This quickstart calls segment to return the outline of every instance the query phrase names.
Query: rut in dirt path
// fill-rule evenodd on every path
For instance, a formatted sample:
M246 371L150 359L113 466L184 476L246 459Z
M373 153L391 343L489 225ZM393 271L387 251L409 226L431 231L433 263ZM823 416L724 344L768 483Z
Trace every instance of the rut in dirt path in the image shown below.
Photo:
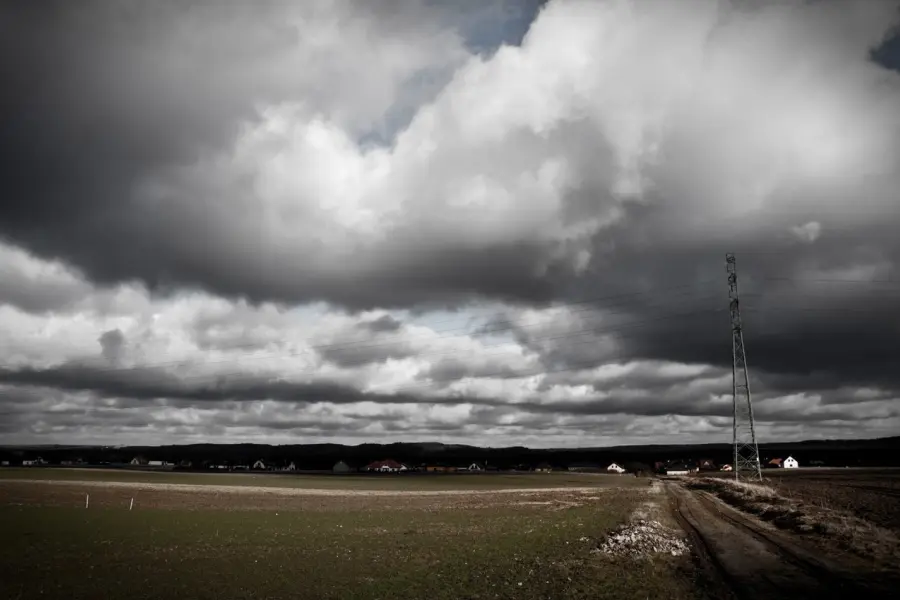
M879 574L853 572L800 546L786 534L770 530L760 523L702 492L692 492L676 484L666 484L675 516L690 538L709 587L708 594L714 598L756 599L857 598L875 599L896 597L895 588Z

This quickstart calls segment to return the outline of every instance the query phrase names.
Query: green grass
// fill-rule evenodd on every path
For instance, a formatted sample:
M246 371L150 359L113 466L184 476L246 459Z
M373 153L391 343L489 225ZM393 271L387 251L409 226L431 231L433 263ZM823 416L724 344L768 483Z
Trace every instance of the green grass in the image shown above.
M628 476L560 473L502 474L446 474L334 475L228 473L190 473L103 469L5 468L0 470L0 479L23 479L69 481L103 481L211 485L280 487L326 489L397 490L474 490L565 487L647 486L645 480Z
M519 506L496 506L473 509L395 510L300 511L278 512L90 509L0 505L0 598L15 600L96 598L140 600L179 598L216 599L330 599L334 598L458 600L468 598L692 598L690 579L677 571L680 567L672 558L633 562L590 553L591 544L579 540L582 536L599 537L625 519L640 499L636 491L611 492L610 500L558 511Z

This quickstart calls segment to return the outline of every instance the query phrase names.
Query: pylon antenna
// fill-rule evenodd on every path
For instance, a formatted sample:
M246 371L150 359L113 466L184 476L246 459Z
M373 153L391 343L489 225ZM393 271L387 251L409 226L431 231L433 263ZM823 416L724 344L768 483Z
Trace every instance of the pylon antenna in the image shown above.
M728 276L730 317L731 321L733 364L733 450L734 458L733 471L736 479L762 480L762 476L754 422L748 369L745 350L738 292L736 262L734 253L727 253L726 258L726 268Z

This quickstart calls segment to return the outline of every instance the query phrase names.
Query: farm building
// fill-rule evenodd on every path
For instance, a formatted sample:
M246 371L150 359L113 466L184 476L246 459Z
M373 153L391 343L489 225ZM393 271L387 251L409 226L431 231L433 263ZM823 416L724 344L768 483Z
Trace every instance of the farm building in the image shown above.
M770 460L769 460L766 465L767 468L781 468L782 466L782 459L780 458L774 458Z
M387 459L385 460L373 462L366 466L366 471L375 472L397 472L406 471L409 469L404 465L391 459Z
M156 467L161 467L166 466L169 464L165 461L159 460L151 460L147 462L147 466Z
M790 456L783 460L782 467L785 468L799 468L799 462L791 456Z
M541 462L535 467L535 471L538 472L551 472L552 470L552 466L547 462Z
M575 472L581 472L600 471L602 470L601 466L595 463L580 462L578 463L574 463L568 466L568 471Z
M607 468L607 472L612 472L620 474L625 473L625 469L621 466L614 462L610 464Z
M715 463L712 459L701 459L699 462L699 471L714 471L718 469Z
M296 471L296 467L295 463L292 461L281 469L284 471L288 471L289 472Z
M455 468L443 465L426 465L423 469L427 472L451 472L455 471Z
M471 472L477 472L484 471L484 467L477 463L473 463L468 466L466 470L470 471Z
M147 465L148 461L145 457L141 456L135 456L130 462L130 464L134 466Z
M698 472L698 467L685 463L673 463L665 466L665 473L668 475L687 475Z
M732 465L728 464L725 464L721 466L720 470L726 472L731 472L733 469Z
M333 473L347 473L351 472L351 468L347 463L343 461L339 461L334 465L332 469Z
M265 470L266 466L264 462L260 459L260 460L255 461L252 466L253 471L254 470Z

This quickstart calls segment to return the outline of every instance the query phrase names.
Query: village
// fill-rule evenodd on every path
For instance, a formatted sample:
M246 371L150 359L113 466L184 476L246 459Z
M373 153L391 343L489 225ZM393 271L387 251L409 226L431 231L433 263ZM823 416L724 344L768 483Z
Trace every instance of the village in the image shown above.
M556 471L589 473L632 474L638 476L660 475L679 476L715 472L732 472L732 464L718 464L711 459L656 461L652 466L639 462L612 462L607 465L589 462L577 462L566 465L556 465L545 461L534 465L522 464L502 468L483 462L472 462L466 465L452 465L437 463L408 464L391 459L383 459L360 465L355 465L343 460L337 461L329 471L334 474L368 473L440 473L536 472L545 473ZM149 459L143 456L135 456L129 463L92 465L80 458L68 459L53 463L38 456L13 464L8 460L0 461L0 466L40 467L45 466L82 467L101 466L106 467L227 472L290 472L323 473L321 469L305 469L294 461L282 462L259 459L252 462L230 464L225 462L184 460L176 462ZM762 468L777 469L799 469L799 461L792 456L770 458L762 463ZM821 461L811 461L809 466L818 467L825 466Z

